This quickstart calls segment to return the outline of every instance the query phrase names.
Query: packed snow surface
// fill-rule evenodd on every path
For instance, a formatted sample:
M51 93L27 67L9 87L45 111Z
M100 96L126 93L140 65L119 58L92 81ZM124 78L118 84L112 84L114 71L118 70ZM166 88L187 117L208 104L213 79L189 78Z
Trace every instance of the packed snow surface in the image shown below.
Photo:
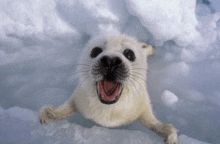
M220 143L220 43L220 0L94 0L2 0L0 4L0 107L0 123L0 142L19 143L31 142L36 143L63 143L72 141L76 143L91 143L95 140L108 143L112 138L116 137L115 141L120 143L149 141L149 143L160 142L162 141L138 123L134 122L128 126L117 128L121 130L103 128L77 114L64 121L52 123L47 126L40 126L37 121L37 111L43 106L47 104L58 106L68 99L77 85L77 77L74 72L78 63L78 59L83 47L90 38L100 34L117 34L121 33L135 38L142 42L148 43L156 47L156 54L148 59L149 64L147 86L156 117L163 122L172 123L178 130L180 142L195 143L201 141L214 144ZM65 139L61 134L62 130L66 135Z
M95 126L91 128L85 128L79 125L73 123L73 124L69 123L67 120L63 120L49 123L48 125L40 125L38 121L37 112L32 111L28 109L24 109L19 107L13 107L6 110L0 114L0 144L9 143L23 144L26 143L37 144L41 143L48 144L57 144L55 143L64 144L124 144L144 144L142 143L149 144L163 144L162 139L157 136L149 131L146 133L140 131L128 130L117 130L111 129ZM203 142L190 138L185 135L179 136L179 144L208 144ZM1 111L3 109L0 107Z

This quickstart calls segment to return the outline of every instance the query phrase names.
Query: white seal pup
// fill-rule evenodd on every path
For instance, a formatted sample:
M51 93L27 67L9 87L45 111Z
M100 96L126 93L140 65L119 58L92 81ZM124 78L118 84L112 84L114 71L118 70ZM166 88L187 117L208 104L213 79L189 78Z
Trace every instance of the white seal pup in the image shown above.
M164 138L164 144L177 144L178 139L177 136L177 131L173 125L160 122L154 115L152 109L147 90L146 80L147 62L147 56L153 54L154 50L152 46L142 43L140 43L135 39L122 35L112 36L100 36L89 41L83 50L79 64L77 67L77 71L79 74L79 83L72 95L64 104L57 108L50 106L46 106L41 109L39 117L40 123L47 123L52 120L57 120L65 118L79 111L85 118L90 119L99 124L106 127L115 127L131 123L136 120L138 120L147 128L153 131Z

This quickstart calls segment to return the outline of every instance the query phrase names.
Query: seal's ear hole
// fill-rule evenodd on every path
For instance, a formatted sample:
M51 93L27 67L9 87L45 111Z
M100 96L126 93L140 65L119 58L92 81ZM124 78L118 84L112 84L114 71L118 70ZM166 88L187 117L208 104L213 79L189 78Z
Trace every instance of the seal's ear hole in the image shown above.
M129 49L125 49L123 53L123 54L129 61L133 61L137 58L136 57L133 51Z
M145 43L140 43L143 45L141 47L143 48L146 56L153 55L155 52L155 48L153 46L149 45L148 45Z
M96 48L93 48L90 54L90 57L93 58L97 57L100 53L102 53L103 50L99 47L94 47Z

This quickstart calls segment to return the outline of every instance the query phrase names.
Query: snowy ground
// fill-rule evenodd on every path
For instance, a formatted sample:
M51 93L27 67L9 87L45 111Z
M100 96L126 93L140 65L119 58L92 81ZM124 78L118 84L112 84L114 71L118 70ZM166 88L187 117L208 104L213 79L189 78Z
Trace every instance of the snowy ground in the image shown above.
M41 126L38 122L38 113L27 109L23 109L19 107L13 107L7 110L5 110L0 107L0 144L8 143L25 144L25 143L38 144L42 143L47 144L143 144L163 144L162 140L157 136L151 132L146 133L138 131L130 130L111 130L106 128L95 126L91 128L85 128L79 125L72 123L72 124L65 120L55 122L51 122L51 123L45 126ZM188 137L182 134L179 138L179 144L208 144Z
M0 2L0 107L4 108L0 110L0 143L56 143L63 143L72 141L76 143L91 143L95 140L108 143L109 138L116 137L115 142L122 143L128 141L132 143L137 142L150 141L154 143L162 141L136 122L128 126L117 128L121 130L101 128L92 122L83 118L79 113L65 121L54 123L46 127L40 126L37 121L37 111L46 104L60 105L71 95L77 83L74 77L75 64L84 45L90 38L101 33L107 34L122 33L134 37L141 41L154 45L157 53L149 59L148 88L156 117L162 121L171 123L179 130L180 142L193 141L185 136L209 143L216 144L220 143L220 45L220 2L216 0L193 0L160 0L154 1L136 0L17 0L5 0ZM68 137L64 138L61 132L66 133ZM8 109L15 106L27 109L14 108Z

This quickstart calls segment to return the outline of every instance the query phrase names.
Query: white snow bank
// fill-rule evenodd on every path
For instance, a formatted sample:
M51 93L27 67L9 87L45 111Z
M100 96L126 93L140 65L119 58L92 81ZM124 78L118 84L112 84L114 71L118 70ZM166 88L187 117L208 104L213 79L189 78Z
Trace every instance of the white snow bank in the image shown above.
M59 13L62 18L70 23L80 31L80 32L88 34L93 36L98 34L101 33L105 34L112 33L117 33L121 31L127 21L129 15L126 9L126 7L123 0L76 0L72 1L66 0L61 0L57 1L57 9Z
M105 144L103 143L110 144L135 144L133 143L140 144L163 144L162 139L157 136L150 131L146 133L140 131L126 130L115 130L102 127L95 126L91 128L84 128L80 125L72 124L65 120L60 121L52 122L47 125L40 125L38 122L37 113L30 110L17 107L13 107L0 114L0 142L3 143L21 144L25 143L40 144L38 143L50 144L54 143L65 144L75 143L80 144L98 144L96 143ZM179 138L179 144L208 144L188 137L182 134ZM30 120L34 117L34 121Z
M72 43L78 41L81 35L75 27L70 26L67 22L60 18L59 14L56 11L56 3L54 0L50 0L46 1L42 0L37 1L33 0L20 0L14 1L10 0L0 1L0 56L0 65L4 65L19 62L27 61L31 59L38 60L44 58L44 61L49 61L51 57L49 56L52 54L62 55L59 50L54 50L62 45L60 45L60 40L67 41L71 40ZM62 64L70 60L63 58L61 64ZM48 45L49 43L54 45L52 50ZM60 63L61 60L58 58Z
M149 36L153 35L156 41L155 45L161 45L168 40L173 40L180 45L188 45L198 40L199 34L196 29L198 22L196 18L195 12L196 0L173 0L165 1L167 0L147 1L141 0L135 1L131 0L127 1L121 0L77 0L73 1L65 0L50 0L46 1L42 0L38 1L32 0L18 0L16 1L6 0L1 2L0 9L1 20L0 27L0 33L1 39L10 43L16 41L17 38L26 37L36 37L40 39L47 39L53 37L73 37L78 40L82 33L92 36L102 33L106 34L124 32L128 26L130 14L137 16L145 28L137 37L141 37L142 33L147 30L151 32L151 34L146 34ZM129 25L131 35L135 37L134 32L139 29L132 29ZM136 25L140 25L139 21Z
M53 0L46 0L48 1L40 0L36 1L30 0L16 0L18 1L4 0L6 1L1 1L0 10L1 17L0 30L0 34L2 38L7 38L7 36L16 37L23 37L34 36L42 39L42 38L46 39L46 36L53 36L55 37L59 35L77 34L77 31L69 26L68 24L61 19L60 19L58 15L55 11L56 11L56 2Z
M29 120L29 121L31 120L35 122L37 122L37 121L36 117L35 117L37 113L32 111L28 109L23 109L19 107L13 107L8 109L4 112L7 113L12 117L15 117L20 119L23 120Z
M175 94L168 90L165 90L162 94L161 99L164 105L166 105L168 107L172 107L177 103L178 99L178 98Z
M129 0L127 1L126 1L128 8L129 12L133 15L137 16L141 21L142 25L146 27L152 34L156 41L157 41L156 44L159 45L158 41L162 45L164 41L170 40L174 40L178 45L182 45L185 46L194 42L197 41L200 36L200 35L196 29L198 22L195 13L196 0L159 0L155 1L135 0Z

